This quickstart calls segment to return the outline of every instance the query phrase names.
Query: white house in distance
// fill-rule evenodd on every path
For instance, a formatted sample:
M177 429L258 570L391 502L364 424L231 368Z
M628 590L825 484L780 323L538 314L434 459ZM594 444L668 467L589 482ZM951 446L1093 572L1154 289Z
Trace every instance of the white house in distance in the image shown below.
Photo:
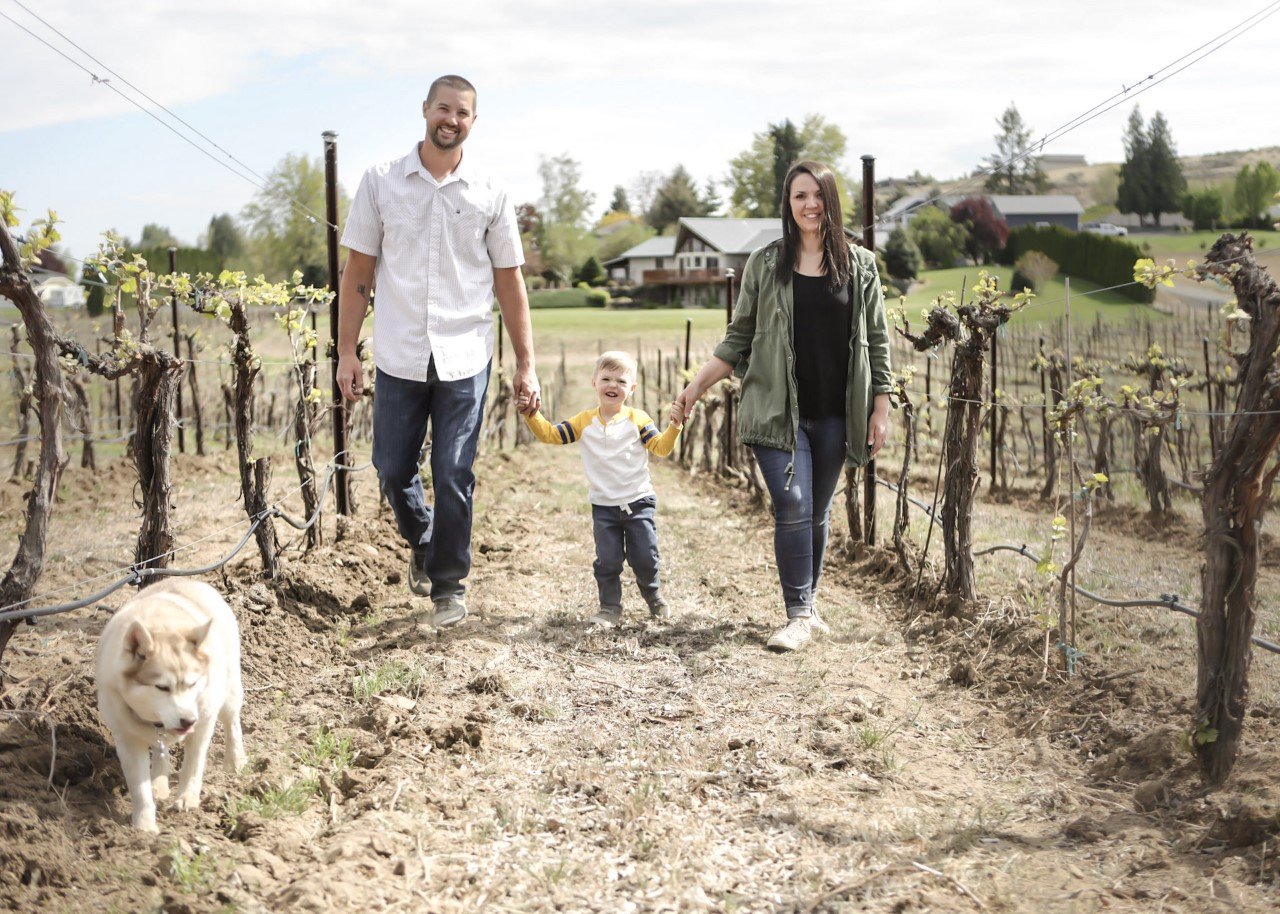
M672 236L655 236L629 249L618 256L607 261L603 265L610 280L638 285L642 282L643 271L664 269L674 261L676 237Z
M921 206L931 205L948 211L963 199L972 196L985 196L1012 229L1027 225L1058 225L1074 231L1080 231L1083 207L1078 199L1071 194L1027 195L965 194L945 194L938 196L922 193L905 196L896 201L877 218L877 230L885 235L900 227L905 228Z
M83 307L85 303L85 295L83 287L63 274L43 274L34 279L34 287L37 294L47 308L74 308Z
M660 236L642 243L604 264L611 277L650 287L667 302L678 302L686 307L717 306L723 304L729 269L738 276L753 250L781 237L781 221L776 218L759 219L708 217L681 217L675 236Z

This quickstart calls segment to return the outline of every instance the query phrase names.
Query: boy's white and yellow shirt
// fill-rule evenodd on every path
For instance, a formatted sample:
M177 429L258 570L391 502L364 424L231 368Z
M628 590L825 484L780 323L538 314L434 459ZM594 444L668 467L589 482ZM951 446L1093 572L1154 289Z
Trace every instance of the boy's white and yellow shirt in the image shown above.
M622 506L654 493L648 469L648 451L662 458L671 455L681 430L673 424L660 434L651 416L642 410L624 405L612 420L605 420L598 408L583 411L556 424L549 422L540 412L525 416L526 422L539 441L557 445L580 444L583 465L588 484L588 499L593 505Z

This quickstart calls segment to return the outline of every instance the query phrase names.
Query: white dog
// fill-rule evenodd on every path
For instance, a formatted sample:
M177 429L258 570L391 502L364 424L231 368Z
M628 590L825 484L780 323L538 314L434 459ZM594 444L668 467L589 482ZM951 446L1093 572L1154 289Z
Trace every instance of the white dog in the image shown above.
M226 743L225 769L233 774L245 764L240 717L243 694L238 626L234 614L221 595L206 583L170 577L145 588L115 613L102 632L96 656L96 680L100 715L112 733L133 805L132 824L143 831L157 832L155 800L168 798L169 747L188 738L174 805L178 810L198 809L207 754L216 722L222 721Z

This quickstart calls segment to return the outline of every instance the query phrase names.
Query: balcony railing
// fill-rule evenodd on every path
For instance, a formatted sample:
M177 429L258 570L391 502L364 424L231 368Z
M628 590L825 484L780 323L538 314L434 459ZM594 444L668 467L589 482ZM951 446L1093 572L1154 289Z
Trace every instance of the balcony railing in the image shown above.
M646 284L697 284L702 285L719 284L725 282L725 270L720 268L705 269L671 270L665 269L645 270L642 274L642 281Z

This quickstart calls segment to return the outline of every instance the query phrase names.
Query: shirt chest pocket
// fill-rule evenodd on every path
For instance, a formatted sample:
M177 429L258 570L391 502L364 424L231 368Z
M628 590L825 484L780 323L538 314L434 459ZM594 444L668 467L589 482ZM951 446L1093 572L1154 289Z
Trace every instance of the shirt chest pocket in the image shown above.
M483 239L489 223L489 212L483 201L464 198L450 203L447 217L451 223L452 233L459 238L470 239Z
M427 221L428 207L425 202L408 199L391 200L383 211L384 230L390 239L408 241L420 235L425 228Z

